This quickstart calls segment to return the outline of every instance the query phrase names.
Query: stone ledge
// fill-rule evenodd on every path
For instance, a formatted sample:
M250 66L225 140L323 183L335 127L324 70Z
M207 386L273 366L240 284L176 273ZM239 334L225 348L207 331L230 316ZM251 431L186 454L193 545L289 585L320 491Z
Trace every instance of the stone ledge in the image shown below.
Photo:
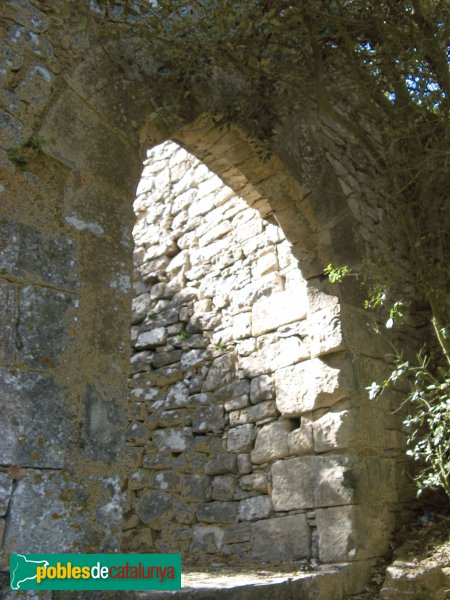
M179 591L167 592L137 592L135 598L144 600L151 599L181 598L185 600L203 599L250 600L290 600L295 597L304 600L339 600L344 599L346 593L344 580L349 574L351 567L345 566L332 567L316 572L306 572L296 571L292 572L260 571L243 570L236 568L219 569L215 571L186 571L182 576L183 589Z

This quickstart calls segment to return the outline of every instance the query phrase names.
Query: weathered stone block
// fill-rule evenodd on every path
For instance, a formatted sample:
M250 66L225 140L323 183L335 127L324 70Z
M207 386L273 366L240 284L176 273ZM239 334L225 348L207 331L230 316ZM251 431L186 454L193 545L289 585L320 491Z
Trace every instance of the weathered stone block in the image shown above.
M245 377L255 377L262 374L272 372L287 366L309 358L309 351L305 344L297 336L287 338L283 338L270 344L263 344L256 353L241 358L241 364Z
M126 184L132 186L136 185L141 169L139 153L124 137L105 125L97 113L85 102L80 110L80 97L67 87L65 92L53 107L41 131L47 142L46 151L57 160L61 161L73 168L76 164L79 169L120 188ZM103 152L107 146L108 153Z
M247 542L251 540L252 536L252 528L250 522L244 522L232 525L227 528L224 537L224 544L234 544L238 543Z
M312 313L308 318L308 324L310 331L310 348L312 356L317 356L345 349L346 345L344 340L342 318L340 305L331 305Z
M361 504L373 501L373 490L377 489L377 502L383 502L387 504L398 501L400 482L403 476L395 458L368 457L355 463L352 469L352 474L353 484L355 488L355 503Z
M368 316L354 308L345 304L335 304L324 308L311 314L308 319L311 349L312 356L317 356L348 349L358 352L363 351L371 356L383 358L389 351L389 347L380 335L375 333L372 328Z
M143 293L133 299L132 304L132 312L131 323L134 324L140 323L146 317L149 310L151 301L149 293Z
M238 518L242 521L262 519L269 517L272 507L271 499L266 494L261 496L255 496L239 501Z
M196 435L194 438L194 444L193 449L198 452L207 454L208 455L214 455L221 452L223 448L222 439L216 436L204 435Z
M232 381L236 376L236 356L230 353L228 353L215 359L209 371L203 387L203 391L212 391L232 382Z
M186 409L181 409L177 410L166 410L154 415L157 420L158 426L160 428L173 427L181 425L182 426L186 426L190 425L191 421L191 412Z
M252 266L252 275L255 280L269 273L278 271L279 267L276 249L273 247L264 254L258 258Z
M182 480L180 476L176 472L170 471L159 471L154 475L153 480L153 486L163 491L171 492L180 490L182 484Z
M271 273L264 276L256 282L252 282L238 290L231 299L230 306L233 312L240 312L244 310L250 310L255 302L256 301L261 298L269 295L275 291L280 291L283 289L284 281L278 273Z
M0 473L0 516L4 516L6 514L12 491L13 484L13 480L8 475L4 473Z
M153 533L151 527L137 530L133 529L124 533L123 540L123 546L126 552L131 553L148 553L152 547L154 542Z
M253 405L264 400L271 400L275 397L275 392L274 383L272 377L268 375L262 375L253 379L252 380L250 386L250 400Z
M145 381L142 385L162 388L176 383L183 379L183 373L178 365L171 365L159 368L145 375ZM168 401L166 408L170 408L169 403ZM167 397L169 397L171 390L169 390ZM147 399L153 399L153 395L152 397Z
M319 559L323 562L335 562L353 560L359 560L383 555L388 551L389 538L393 525L393 517L387 506L350 505L315 510L319 542Z
M227 412L236 411L238 411L248 406L249 404L249 399L247 394L241 396L224 403L224 407Z
M436 561L430 562L413 558L413 561L408 558L402 557L403 551L398 550L399 558L387 568L385 580L380 591L380 600L447 600L450 587L450 567L441 565Z
M157 452L155 450L154 444L146 444L146 452L143 457L143 466L146 468L155 470L172 469L179 469L182 465L182 460L179 458L172 455L168 450Z
M193 474L195 475L186 475L184 479L182 492L182 496L184 500L196 502L207 502L211 497L211 478L206 476Z
M312 454L314 450L313 427L311 421L302 416L300 427L292 431L288 435L288 445L290 453L298 456L306 454Z
M237 463L238 473L241 474L247 474L251 472L252 470L252 466L251 457L250 453L242 453L237 455Z
M260 492L267 493L268 489L268 475L264 472L260 471L256 472L242 476L239 480L239 485L241 489L249 491L256 491Z
M227 450L230 452L243 452L250 451L253 445L254 433L255 433L253 424L245 424L240 426L229 429L227 435Z
M321 407L329 407L355 391L355 385L352 365L349 358L345 355L339 355L325 359L316 358L294 366L278 370L275 374L276 400L277 406L283 416L299 416L303 413Z
M192 431L195 433L201 433L212 432L217 433L223 430L224 424L224 411L222 406L212 405L211 406L203 407L196 409L194 413L192 425Z
M251 336L251 312L244 312L237 315L233 317L233 325L232 332L233 340L243 339Z
M143 371L149 371L151 367L151 363L153 355L154 354L148 351L143 351L137 353L132 356L130 360L131 366L131 373L137 373Z
M193 528L193 543L192 548L194 552L209 553L216 553L221 550L223 544L224 530L216 526L197 526Z
M314 422L313 426L314 436L314 448L316 452L323 452L335 449L340 449L350 447L355 441L357 433L354 415L352 411L347 410L338 412L329 412Z
M296 288L291 289L274 294L255 303L252 309L252 335L257 336L289 323L306 318L308 304L305 286Z
M257 522L252 525L253 533L253 558L267 560L291 561L311 557L311 551L310 544L311 536L311 531L304 514L269 519Z
M206 351L199 349L193 349L186 352L182 354L181 361L181 368L186 370L191 369L200 365L202 365L207 357Z
M152 432L152 440L159 451L179 452L183 452L192 446L193 440L192 428L185 427L180 429L169 428L165 429L159 429Z
M0 363L4 365L11 364L14 360L15 351L16 331L17 316L18 314L16 298L16 286L6 281L0 281L0 305L2 308L0 312Z
M31 274L43 281L58 287L69 288L75 288L79 286L79 269L78 248L74 241L65 236L41 232L36 228L16 222L1 220L0 225L0 238L2 242L0 249L0 270L14 276L25 279Z
M350 504L354 498L354 490L351 483L352 479L349 462L345 457L341 456L325 455L327 456L306 456L279 461L272 465L272 483L273 487L272 500L274 509L278 511Z
M5 556L10 553L37 553L54 552L56 548L61 552L79 552L83 545L83 540L86 533L85 525L87 516L85 510L88 494L86 486L75 482L68 478L66 473L56 471L48 472L36 470L28 470L17 484L11 499L8 515L8 526L6 532L4 548ZM24 526L24 514L27 520L33 526Z
M168 409L175 408L190 407L190 392L188 388L184 382L179 382L171 386L168 392L164 402L164 408ZM156 377L155 380L155 385L159 385L162 387L165 383L160 383Z
M2 129L2 148L11 148L17 146L22 140L27 138L31 133L30 127L25 127L20 121L4 110L0 110L0 125ZM17 60L19 63L19 55L16 54Z
M143 445L147 442L149 435L149 429L146 425L136 421L134 421L129 424L126 435L128 441L133 443L137 445Z
M252 406L247 409L247 417L249 422L255 422L260 421L278 416L279 412L274 401L263 401L256 405Z
M164 345L167 340L167 331L165 327L158 327L146 332L140 333L135 344L136 349L141 350L148 348L153 348Z
M30 367L40 369L54 368L60 365L65 353L73 342L77 331L79 299L72 294L34 286L28 286L20 289L19 300L19 319L17 329L17 337L18 355L21 361Z
M154 367L158 369L158 368L178 362L182 356L182 350L163 351L165 350L162 348L157 348L157 350L153 353L151 362Z
M265 425L258 431L255 443L255 447L251 454L252 463L261 464L267 462L271 462L275 460L289 455L288 438L288 433L292 430L294 426L291 421L283 419Z
M64 393L56 384L53 378L34 373L26 373L18 371L11 372L5 369L0 369L0 396L2 400L2 417L0 421L0 453L3 463L30 467L59 468L63 466L66 449L71 436L69 413L64 401Z
M125 429L127 418L125 407L121 397L116 398L110 395L110 389L97 389L88 384L84 399L85 421L84 439L85 445L85 455L94 460L103 460L107 462L118 460L122 457L125 441Z
M218 475L230 473L236 473L237 468L236 465L236 455L234 454L219 453L215 456L206 464L205 469L205 473L211 475Z
M155 491L145 495L140 499L136 509L139 517L144 524L149 524L156 528L159 528L159 520L165 515L170 512L172 505L172 497L164 492Z
M21 100L34 105L37 107L43 107L48 101L52 86L52 82L53 76L50 71L40 64L34 64L28 71L17 87L16 90L17 95Z
M231 502L221 502L218 501L201 504L198 506L196 512L198 520L209 523L233 523L237 521L237 503Z
M229 501L233 500L235 488L236 488L236 480L234 476L228 475L223 475L214 477L212 485L212 499L222 501Z
M245 379L240 379L242 380L235 381L216 390L213 394L213 399L219 402L228 400L240 397L244 395L248 395L250 387L249 381Z
M150 487L151 479L151 471L147 469L136 469L138 470L129 473L127 480L127 486L129 490L137 490L146 488Z

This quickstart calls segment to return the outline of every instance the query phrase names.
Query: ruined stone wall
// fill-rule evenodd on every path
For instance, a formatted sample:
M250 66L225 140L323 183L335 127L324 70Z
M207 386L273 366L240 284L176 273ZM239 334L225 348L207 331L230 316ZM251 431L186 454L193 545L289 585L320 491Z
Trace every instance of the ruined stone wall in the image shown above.
M255 540L264 532L290 557L315 556L321 561L368 560L386 550L393 515L404 500L402 444L399 415L392 415L389 398L370 404L364 387L385 371L384 356L389 349L370 329L361 307L361 292L353 280L332 288L322 274L326 263L359 265L363 260L364 239L377 240L376 213L368 214L362 181L352 181L351 198L346 198L342 184L359 175L336 161L341 132L330 132L337 147L332 160L307 112L293 115L278 129L273 143L274 155L262 161L253 141L235 127L224 128L207 111L207 98L195 93L188 99L174 89L164 97L158 84L160 57L149 57L133 28L103 17L88 1L82 23L75 3L7 0L1 4L0 135L0 293L2 298L0 368L0 510L1 568L7 569L9 552L116 551L121 543L122 488L128 486L125 496L125 545L135 541L155 549L174 548L197 548L264 558ZM142 294L141 350L152 360L151 370L135 372L136 389L146 390L130 402L133 409L128 462L124 460L131 304L133 201L141 170L142 149L171 138L193 152L268 222L264 223L235 205L212 226L203 227L208 215L219 215L226 202L206 211L199 198L197 217L183 212L194 198L159 198L157 223L165 232L157 244L152 236L147 241ZM288 312L290 289L304 286L307 319ZM294 519L305 546L289 545L295 536L284 537L286 519ZM163 494L169 508L153 518L152 494ZM175 465L151 462L156 440ZM243 238L236 255L221 241L232 233ZM168 429L183 430L171 440L189 446L184 453L168 446ZM221 473L207 464L224 455L230 468ZM225 502L228 522L213 523L218 504ZM169 269L182 290L157 279ZM263 462L263 453L268 441L279 454ZM169 171L179 187L186 185L175 164ZM225 272L231 293L215 292ZM198 500L184 497L190 477ZM160 119L160 107L174 107L169 119ZM198 406L176 406L177 398L190 403L195 395ZM184 234L169 240L174 222ZM210 185L209 175L199 167L204 187ZM210 274L200 275L209 261L216 261ZM202 431L214 416L216 431ZM177 488L168 496L161 487L166 484ZM169 398L171 406L149 406ZM222 232L217 240L209 239L210 231ZM298 260L304 283L289 252ZM177 500L188 507L176 512ZM215 377L227 380L219 389ZM165 480L170 469L177 477Z
M133 310L130 410L128 437L131 473L128 480L124 546L129 551L182 552L187 560L204 561L209 554L227 560L293 561L314 559L323 562L355 560L383 554L391 520L385 501L394 499L395 460L363 459L359 466L354 451L384 449L387 433L382 410L361 416L354 365L342 338L341 306L336 302L308 302L305 279L282 230L266 221L193 156L175 144L166 143L149 151L135 201L135 295ZM373 508L357 506L366 493L377 493ZM365 528L355 532L354 523L363 517ZM371 436L364 427L370 419Z
M58 124L46 139L44 125L59 99L75 55L66 50L79 36L74 30L63 39L62 30L70 24L54 23L56 5L45 13L26 1L1 3L0 43L0 307L0 538L2 546L0 569L8 569L10 552L115 551L119 547L121 532L121 502L120 473L126 425L126 374L128 366L127 341L131 285L132 209L123 199L132 194L139 176L139 152L129 145L71 90L61 104L67 125ZM104 162L92 151L102 138L121 153L120 163L110 158ZM87 131L95 140L89 150L82 140ZM75 110L83 114L84 125L72 116ZM81 52L89 39L77 40Z

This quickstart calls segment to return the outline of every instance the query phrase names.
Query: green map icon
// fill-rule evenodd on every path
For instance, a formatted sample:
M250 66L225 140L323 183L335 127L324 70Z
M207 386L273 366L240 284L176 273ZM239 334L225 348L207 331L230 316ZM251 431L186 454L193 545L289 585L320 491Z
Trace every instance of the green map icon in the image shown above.
M37 575L36 570L38 566L48 566L49 562L45 560L35 561L37 560L31 560L20 554L16 554L11 557L10 587L14 590L19 590L22 583L26 581L36 579Z

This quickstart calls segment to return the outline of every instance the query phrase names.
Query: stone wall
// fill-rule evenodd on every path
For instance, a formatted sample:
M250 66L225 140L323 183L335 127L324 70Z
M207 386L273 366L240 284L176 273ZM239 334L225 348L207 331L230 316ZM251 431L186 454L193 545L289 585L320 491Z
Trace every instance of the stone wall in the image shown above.
M395 500L395 459L357 458L356 453L385 450L387 432L383 411L376 409L363 416L354 361L342 333L342 312L348 309L334 299L308 301L305 279L281 228L265 221L202 163L177 145L168 142L149 151L135 201L135 297L133 301L130 411L128 439L131 472L128 480L124 546L129 551L182 552L187 560L204 561L208 555L234 560L335 562L371 558L384 552L392 520L386 502ZM362 344L364 337L364 320L354 314L349 344ZM372 507L362 505L373 492ZM354 524L365 521L360 530Z
M393 398L370 404L364 387L384 372L387 347L366 325L367 317L360 309L362 293L353 280L332 288L321 274L327 262L357 266L363 262L365 243L377 245L387 225L372 198L371 172L358 151L357 168L340 157L339 146L348 143L344 132L327 129L305 106L281 122L272 143L273 155L264 161L255 142L242 131L211 116L206 91L167 90L160 85L165 57L148 56L144 38L119 15L107 20L95 3L87 2L83 14L76 2L7 0L1 4L0 89L0 293L2 301L0 353L2 417L0 421L0 510L1 568L7 569L9 552L115 551L120 547L122 506L121 489L131 469L137 472L127 497L125 526L153 548L164 548L164 528L178 531L181 549L192 543L195 528L197 548L226 548L249 558L265 557L254 541L264 532L290 556L313 556L322 561L353 559L362 562L385 551L394 512L408 499L403 488L404 463L399 415L390 415ZM131 405L138 410L130 427L131 457L124 461L131 302L133 202L144 149L173 138L196 155L270 224L252 218L234 229L245 209L205 230L202 200L192 232L183 232L185 246L197 231L202 243L189 257L194 266L186 267L182 236L163 242L152 258L152 240L148 240L145 289L140 288L144 308L140 350L153 356L152 370L136 372L136 384L158 372L158 389L175 388L171 402L195 396L199 406L161 407L151 415L138 396ZM147 437L170 428L183 431L173 443L192 444L186 452L169 451L172 459L178 459L175 481L165 479L163 462L153 474ZM158 485L179 486L167 503L184 498L189 476L199 501L185 499L187 523L173 524L173 512L152 518L152 493L164 494ZM158 225L172 229L168 217L184 229L183 199L171 203L159 200ZM242 255L207 236L233 222L234 234L242 236ZM301 319L288 300L292 289L303 285L307 298L307 318ZM219 266L231 285L235 275L239 291L226 295L213 291ZM296 537L279 537L293 517L306 546L288 546ZM172 280L185 286L176 291L158 280L158 270L174 269ZM206 473L209 460L225 455L230 470ZM223 501L233 522L213 523L213 512ZM211 381L219 376L231 387L222 397ZM280 454L262 463L268 438ZM163 409L182 413L171 421L160 420ZM170 396L148 391L147 403ZM215 263L209 277L200 275L208 260ZM203 431L213 414L217 431ZM163 449L167 441L161 432L153 435ZM157 362L175 359L184 370ZM289 253L300 261L303 282ZM276 295L284 308L272 311ZM286 346L293 364L283 364ZM138 461L145 446L146 467ZM194 363L200 355L206 372ZM270 246L258 247L266 235ZM138 479L153 476L147 486ZM222 197L216 214L226 205Z

